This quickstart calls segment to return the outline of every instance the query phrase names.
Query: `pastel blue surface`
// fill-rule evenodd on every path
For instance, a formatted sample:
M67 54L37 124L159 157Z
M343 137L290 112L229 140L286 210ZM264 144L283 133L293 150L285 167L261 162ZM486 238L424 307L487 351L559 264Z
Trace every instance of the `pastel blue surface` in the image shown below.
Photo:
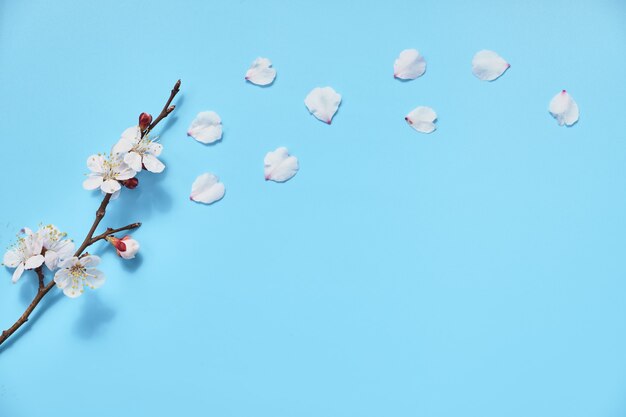
M102 225L115 227L139 220L145 224L133 235L142 242L140 258L122 262L105 244L96 247L108 279L102 288L70 301L55 288L17 337L0 348L0 417L79 416L287 416L595 417L626 416L626 137L624 131L626 4L622 1L389 1L385 2L289 1L5 1L0 2L0 183L0 245L7 247L21 227L53 222L80 242L90 225L101 196L81 189L86 157L109 148L143 110L157 115L176 79L184 81L174 116L160 127L166 170L160 177L141 173L141 186L113 203ZM9 327L30 301L37 287L31 273L12 286L8 268L0 271L0 328ZM302 100L313 87L328 85L343 95L343 104L330 127L309 116ZM301 171L286 184L264 182L263 155L283 145L300 159ZM202 110L216 110L224 120L224 139L205 147L184 135L193 117ZM497 51L513 65L497 82L481 82L471 74L472 54L485 47ZM192 180L205 171L215 172L226 185L226 198L208 207L187 200ZM392 62L404 48L418 48L428 61L426 75L408 83L392 79ZM582 109L579 124L560 128L547 111L549 99L565 87ZM270 57L279 74L273 86L263 89L243 82L245 71L256 56ZM431 105L439 115L437 132L425 136L410 129L402 118L417 105Z

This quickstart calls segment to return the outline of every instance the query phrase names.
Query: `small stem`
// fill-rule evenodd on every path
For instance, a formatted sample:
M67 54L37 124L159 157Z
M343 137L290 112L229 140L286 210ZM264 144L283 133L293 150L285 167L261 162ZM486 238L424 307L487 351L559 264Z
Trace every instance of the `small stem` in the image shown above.
M44 287L44 275L42 266L39 266L39 267L35 269L35 271L38 277L39 285L39 290L37 291L41 291Z
M157 117L148 127L144 132L142 137L148 134L159 122L170 114L175 108L175 106L171 106L171 103L180 90L181 80L179 79L175 84L171 91L170 96L163 108L161 112Z
M100 240L104 239L109 236L116 233L123 231L135 229L141 226L141 222L137 222L115 229L109 228L103 233L92 238L87 246L89 246L95 243Z

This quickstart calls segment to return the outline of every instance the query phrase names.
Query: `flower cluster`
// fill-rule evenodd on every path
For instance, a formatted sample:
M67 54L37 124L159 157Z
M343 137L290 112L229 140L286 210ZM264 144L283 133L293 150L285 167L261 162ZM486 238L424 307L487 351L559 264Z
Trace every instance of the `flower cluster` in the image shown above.
M161 154L163 147L156 139L150 139L148 128L152 121L152 115L143 112L139 117L139 124L128 128L122 132L120 139L113 147L109 155L98 154L92 155L87 159L87 166L91 172L83 183L83 188L90 190L100 189L104 194L111 194L116 198L122 186L131 189L137 188L138 183L137 174L144 169L153 173L160 173L164 170L165 166L157 157Z

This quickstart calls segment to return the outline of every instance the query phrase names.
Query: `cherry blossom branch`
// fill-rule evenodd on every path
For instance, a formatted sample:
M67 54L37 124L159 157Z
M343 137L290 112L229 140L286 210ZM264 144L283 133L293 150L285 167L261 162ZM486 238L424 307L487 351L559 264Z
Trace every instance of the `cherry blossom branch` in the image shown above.
M107 193L104 197L97 210L95 219L80 247L79 247L73 256L79 257L85 250L89 246L111 235L122 231L135 229L141 225L139 222L133 223L123 227L115 229L107 228L107 230L101 234L94 237L94 234L106 213L106 209L111 199L112 195ZM18 319L9 329L3 331L0 335L0 346L24 324L28 321L31 314L44 297L55 285L54 278L44 286L44 276L43 267L41 266L35 269L39 284L37 293L22 315ZM171 103L180 90L181 81L179 79L175 84L166 103L158 117L149 125L143 133L142 137L148 134L158 123L169 115L175 108Z

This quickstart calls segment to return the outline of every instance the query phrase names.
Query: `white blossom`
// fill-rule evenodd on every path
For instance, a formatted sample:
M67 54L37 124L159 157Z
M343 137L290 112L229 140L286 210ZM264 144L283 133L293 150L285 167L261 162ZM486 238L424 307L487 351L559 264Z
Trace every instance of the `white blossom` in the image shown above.
M123 159L122 155L118 153L113 153L107 158L100 154L92 155L87 159L87 166L92 172L88 174L88 178L83 182L83 189L92 190L99 188L105 193L111 194L115 193L121 189L119 181L133 178L137 172L130 167Z
M132 126L125 130L121 135L121 137L113 148L112 152L123 155L123 161L132 169L137 172L141 171L144 166L146 170L155 173L160 173L164 170L165 166L157 157L162 153L163 146L154 140L149 138L149 134L142 137L140 126Z
M53 225L49 224L40 228L36 233L41 237L45 254L45 263L49 270L53 271L58 268L58 263L63 260L72 256L75 246L72 240L64 238L68 235L61 232Z
M35 269L41 266L46 258L41 254L43 246L43 240L38 233L33 233L31 229L24 228L18 238L16 244L5 253L3 260L4 265L10 268L15 268L12 278L13 283L17 282L25 270Z
M88 255L80 258L76 257L72 257L63 261L58 265L62 268L55 273L54 280L58 288L62 289L65 295L71 298L75 298L81 295L84 291L84 286L94 289L98 288L103 285L105 281L105 277L103 273L95 268L100 262L100 257L92 255Z

